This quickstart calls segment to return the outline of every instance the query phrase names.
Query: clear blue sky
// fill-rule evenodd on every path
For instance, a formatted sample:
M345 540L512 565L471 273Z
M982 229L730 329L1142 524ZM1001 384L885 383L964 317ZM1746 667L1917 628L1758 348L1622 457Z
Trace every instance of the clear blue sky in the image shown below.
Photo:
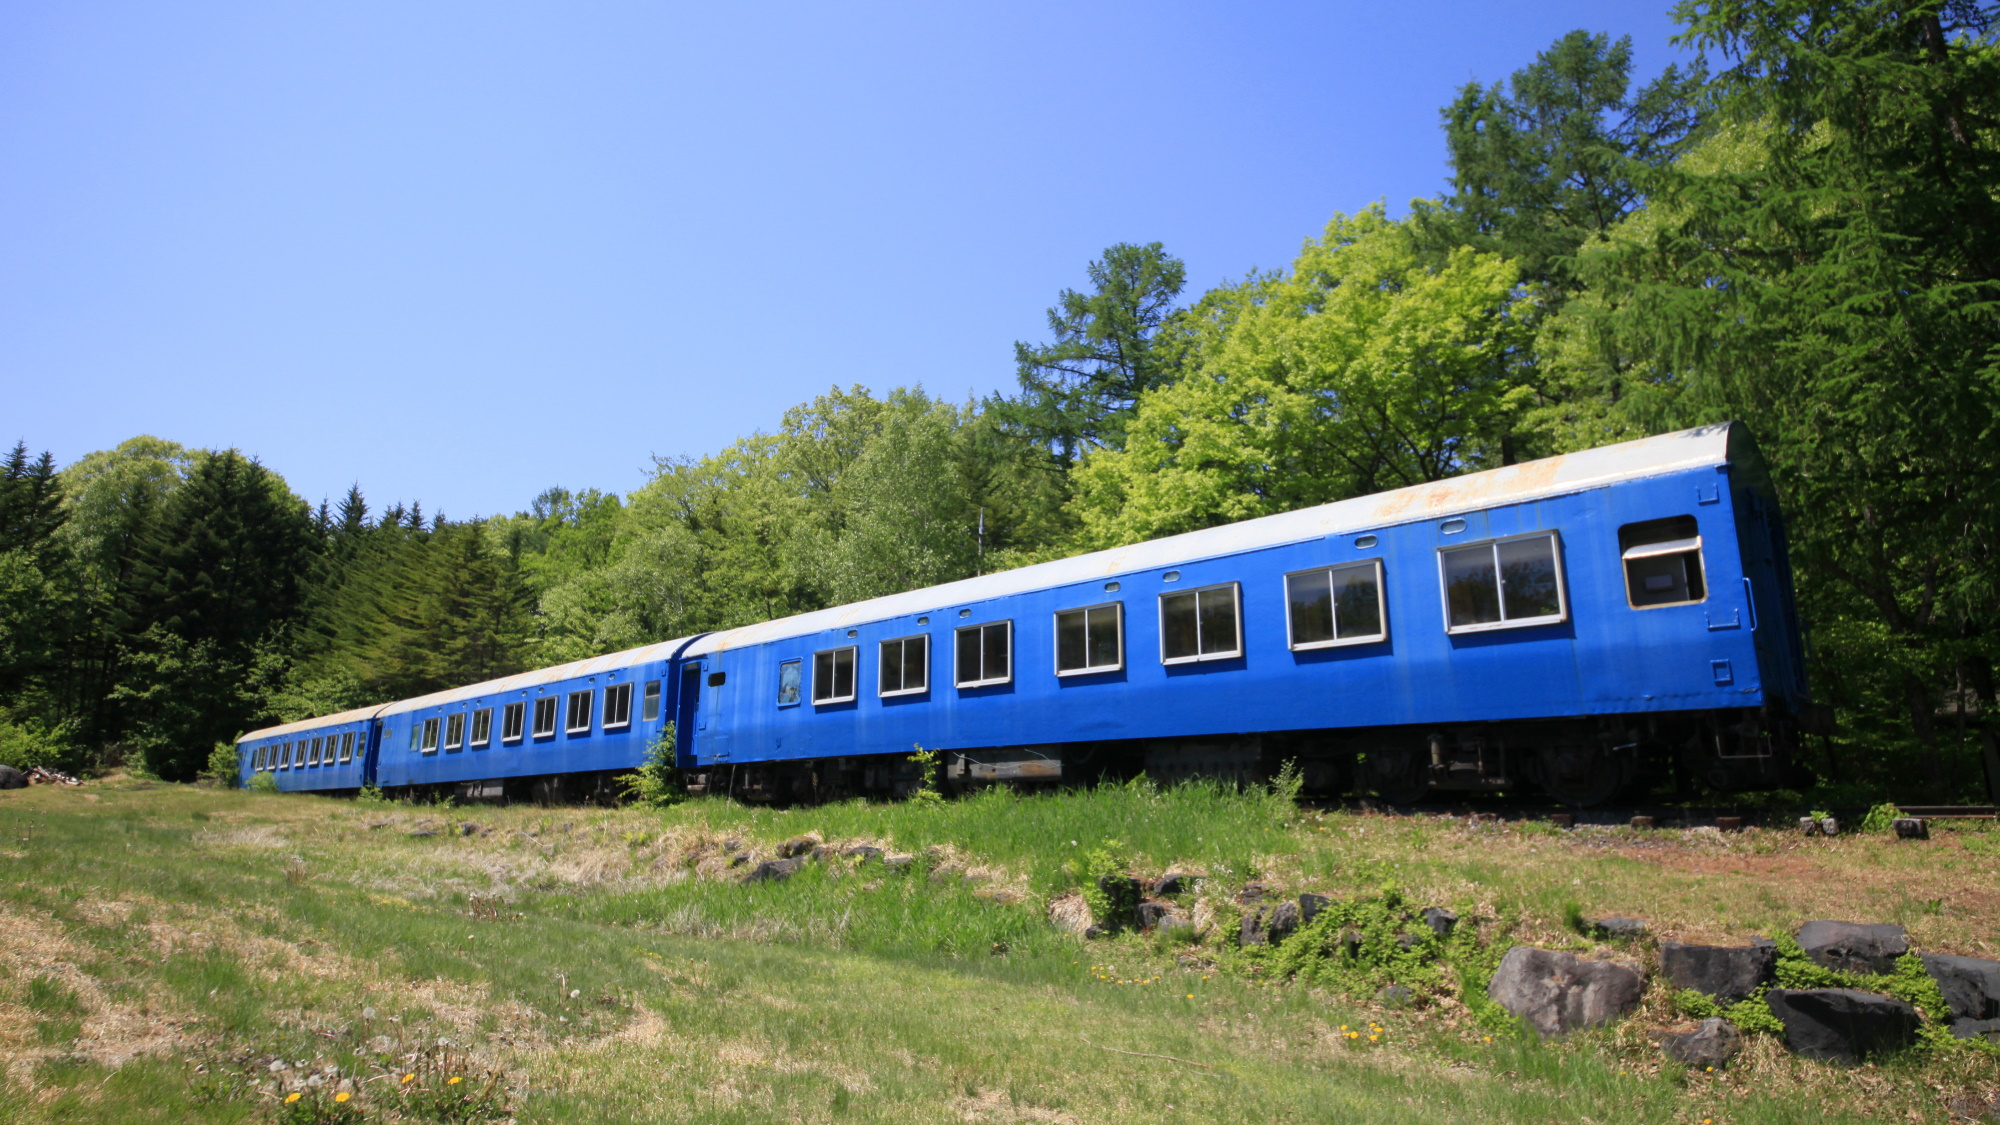
M643 481L650 454L703 453L778 422L782 410L835 384L918 384L954 400L1012 385L1011 343L1044 338L1044 310L1107 244L1159 240L1188 263L1191 293L1254 268L1283 266L1334 212L1437 193L1446 169L1437 112L1467 80L1500 80L1571 28L1633 35L1642 78L1677 59L1666 3L781 4L551 3L15 3L0 5L0 432L66 462L139 433L256 454L313 502L359 482L373 504L414 499L459 518L519 509L549 484L629 490Z

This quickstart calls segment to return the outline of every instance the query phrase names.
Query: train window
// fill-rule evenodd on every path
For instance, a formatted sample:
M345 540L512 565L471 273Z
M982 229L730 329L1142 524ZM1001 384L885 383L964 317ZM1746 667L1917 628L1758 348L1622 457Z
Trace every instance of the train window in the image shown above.
M813 701L816 705L849 701L855 698L857 647L850 646L815 653L813 683Z
M465 715L461 713L454 713L445 719L445 735L443 748L447 750L456 750L462 748L465 730Z
M781 707L797 705L800 701L802 688L802 660L789 660L780 663L779 668L777 705Z
M603 728L608 729L630 726L632 684L628 683L611 685L606 688L604 709Z
M516 742L522 740L526 706L524 702L514 702L503 707L502 728L502 742Z
M1386 636L1382 567L1380 559L1362 563L1295 573L1286 577L1290 647L1295 651L1385 640Z
M1113 671L1122 667L1122 602L1061 611L1055 614L1056 638L1056 671L1059 676Z
M660 712L661 681L648 681L645 685L642 697L642 721L651 723L658 720Z
M289 767L292 743L286 741L277 752L277 763L274 769L284 769Z
M323 737L315 737L312 741L308 762L309 766L316 767L321 764Z
M558 702L555 696L543 696L535 700L535 709L533 735L538 738L552 736L556 731Z
M918 635L880 642L879 696L889 696L921 693L928 689L928 635Z
M251 767L254 772L261 771L264 757L264 748L260 746L253 748L251 759Z
M956 629L956 686L963 688L979 687L1005 683L1011 681L1011 621L999 621Z
M592 709L594 701L594 690L588 689L569 693L567 703L567 712L564 731L571 734L589 732L592 722Z
M473 712L471 720L471 729L469 745L475 748L486 747L490 742L492 712L490 707Z
M1565 620L1566 612L1557 539L1553 532L1536 534L1440 551L1440 567L1445 599L1448 632L1463 632L1551 623Z
M1161 657L1163 664L1173 664L1234 657L1242 655L1239 621L1239 589L1236 583L1215 586L1160 595Z
M339 760L344 764L351 762L355 743L355 733L350 731L345 733L342 737L342 742Z
M422 720L420 750L424 753L433 753L437 751L439 743L440 727L440 721L437 717Z
M1693 516L1680 516L1622 526L1619 535L1629 603L1634 609L1697 603L1706 598L1698 524Z

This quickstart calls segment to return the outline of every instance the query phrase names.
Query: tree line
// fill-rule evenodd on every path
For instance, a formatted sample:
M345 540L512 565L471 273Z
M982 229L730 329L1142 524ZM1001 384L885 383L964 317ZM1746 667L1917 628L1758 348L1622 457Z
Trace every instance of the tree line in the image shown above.
M1158 243L1112 245L1048 311L1047 340L1015 346L1016 390L955 404L914 389L835 388L718 453L658 459L646 484L628 495L550 489L516 514L456 523L412 505L372 512L359 489L316 511L256 461L143 436L60 469L17 445L0 487L0 760L129 761L169 778L207 769L212 745L256 724L323 714L537 666L1707 422L1746 420L1764 448L1783 496L1817 696L1835 705L1842 727L1816 764L1830 791L1954 798L1985 789L1981 754L1992 757L2000 545L1995 543L2000 262L2000 63L1990 8L1960 0L1829 5L1796 0L1712 0L1680 7L1681 40L1711 60L1636 80L1630 40L1572 31L1503 82L1467 84L1440 113L1451 173L1444 190L1395 219L1380 205L1333 217L1290 264L1189 295L1183 264Z

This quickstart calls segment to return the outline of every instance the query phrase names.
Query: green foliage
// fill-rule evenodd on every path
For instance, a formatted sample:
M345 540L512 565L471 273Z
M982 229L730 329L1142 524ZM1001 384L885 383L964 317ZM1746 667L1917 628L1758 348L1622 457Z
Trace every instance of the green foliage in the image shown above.
M275 1119L282 1125L356 1125L367 1118L353 1100L351 1094L346 1095L322 1088L308 1088L289 1093L279 1098Z
M1241 955L1278 976L1294 978L1356 996L1392 983L1418 989L1440 990L1446 982L1438 963L1446 955L1447 945L1424 923L1407 918L1409 905L1395 887L1385 886L1375 894L1334 901L1323 907L1316 917L1277 947L1251 947Z
M1674 992L1673 1002L1676 1012L1693 1019L1726 1018L1742 1032L1781 1036L1785 1030L1764 999L1766 988L1760 987L1754 994L1741 1001L1725 1006L1706 994L1694 989L1684 989Z
M1584 915L1581 903L1574 900L1566 900L1562 906L1562 918L1564 926L1573 932L1582 935L1589 935L1592 927Z
M668 720L652 741L644 761L637 771L619 776L618 781L628 800L645 807L667 808L685 801L687 796L676 762L677 730L674 722Z
M250 781L247 787L250 791L261 794L275 794L281 791L273 773L266 771L260 771L252 774Z
M235 743L231 741L218 741L213 744L201 776L211 779L228 788L236 788L240 773L240 755Z
M928 750L917 744L908 760L919 765L920 783L918 790L910 796L911 801L919 805L935 804L944 800L939 782L940 754L935 750Z
M1137 905L1137 898L1126 872L1130 864L1130 855L1126 844L1121 840L1106 838L1086 854L1078 872L1081 890L1094 922L1114 929L1123 927L1131 917Z
M1859 826L1859 831L1869 834L1883 834L1893 831L1893 821L1901 816L1899 807L1890 801L1873 806L1864 817Z
M19 717L0 708L0 763L24 770L40 766L68 772L77 768L81 758L80 748L76 744L71 723L50 727L32 715Z

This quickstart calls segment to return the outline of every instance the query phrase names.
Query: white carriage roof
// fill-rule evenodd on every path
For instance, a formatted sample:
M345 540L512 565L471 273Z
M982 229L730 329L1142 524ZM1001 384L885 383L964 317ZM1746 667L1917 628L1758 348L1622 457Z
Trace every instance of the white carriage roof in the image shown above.
M1124 575L1334 535L1373 530L1556 496L1731 460L1732 435L1741 447L1749 436L1737 423L1725 423L1660 435L1148 541L709 634L687 648L690 657L893 618L971 604L1020 593Z
M239 743L508 693L672 657L684 643L688 657L710 654L750 645L964 605L1036 590L1102 579L1334 535L1356 533L1568 494L1627 480L1635 480L1755 455L1741 424L1725 423L1655 436L1125 546L708 634L689 644L681 638L400 701L250 732Z

